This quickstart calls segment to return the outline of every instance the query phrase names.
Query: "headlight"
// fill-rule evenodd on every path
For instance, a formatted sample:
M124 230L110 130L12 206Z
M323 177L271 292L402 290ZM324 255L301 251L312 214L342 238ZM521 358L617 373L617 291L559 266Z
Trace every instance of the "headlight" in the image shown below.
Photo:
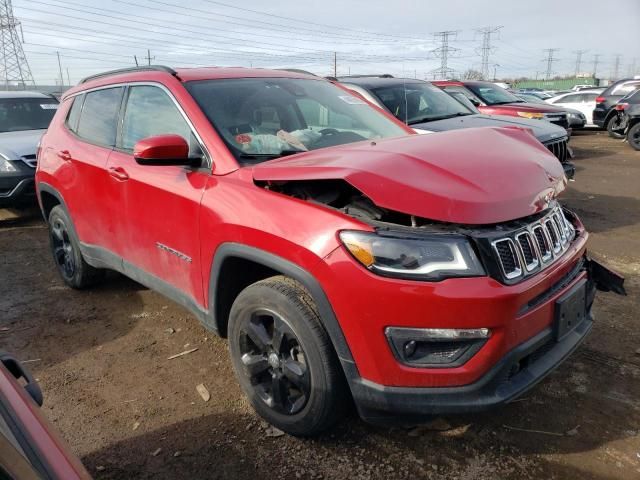
M399 278L436 281L451 277L459 277L480 276L486 274L467 238L459 235L439 234L421 236L398 233L374 233L350 231L342 231L339 238L355 259L371 271L380 275Z
M525 118L534 119L541 119L545 118L543 113L535 112L528 112L516 111L517 115Z
M8 160L4 155L0 154L0 172L8 173L9 172L14 172L18 170L8 161Z

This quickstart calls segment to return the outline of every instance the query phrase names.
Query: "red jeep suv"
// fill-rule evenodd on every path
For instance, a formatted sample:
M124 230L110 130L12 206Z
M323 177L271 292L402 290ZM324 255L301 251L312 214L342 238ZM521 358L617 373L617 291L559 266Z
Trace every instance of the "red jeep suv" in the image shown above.
M623 292L622 279L586 257L587 234L577 217L557 204L556 197L567 184L558 160L526 130L485 128L417 136L391 116L324 79L291 72L236 68L172 69L160 66L116 71L88 78L66 93L51 126L41 141L36 183L41 208L49 226L53 258L64 281L73 288L84 288L101 279L105 268L118 271L190 308L206 327L228 337L231 358L239 382L258 414L279 428L294 435L312 435L328 428L342 416L353 399L363 419L383 423L397 417L416 422L430 414L474 411L511 401L545 376L575 349L592 328L591 308L596 287Z

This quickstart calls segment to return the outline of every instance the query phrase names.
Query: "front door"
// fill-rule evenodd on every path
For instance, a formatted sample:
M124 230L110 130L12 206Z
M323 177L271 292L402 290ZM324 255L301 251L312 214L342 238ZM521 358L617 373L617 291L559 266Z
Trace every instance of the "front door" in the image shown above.
M174 298L178 297L182 304L191 305L193 301L203 305L203 297L199 245L199 223L200 203L210 171L200 145L197 141L184 114L168 91L158 85L129 85L123 113L121 131L118 136L117 146L109 158L107 168L112 178L112 187L121 200L119 204L123 206L119 254L123 257L125 273ZM203 157L202 168L175 166L141 166L133 158L133 146L141 139L160 134L179 134L191 144L190 155Z

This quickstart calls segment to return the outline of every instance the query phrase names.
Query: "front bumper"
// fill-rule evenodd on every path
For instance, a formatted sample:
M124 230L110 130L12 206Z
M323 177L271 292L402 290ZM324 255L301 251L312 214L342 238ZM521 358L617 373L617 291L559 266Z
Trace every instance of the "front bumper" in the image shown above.
M29 204L35 204L36 200L34 183L35 169L26 165L20 161L15 161L11 162L16 168L17 172L4 173L0 173L0 207L8 207L19 206Z
M472 384L458 387L438 388L413 388L384 386L362 379L357 380L351 384L352 392L361 417L368 422L383 424L403 422L414 423L432 415L469 413L485 410L502 405L520 396L538 383L562 363L582 342L592 329L593 320L590 311L589 316L560 341L555 342L551 328L546 329L524 343L515 348L500 360L491 370L480 379Z

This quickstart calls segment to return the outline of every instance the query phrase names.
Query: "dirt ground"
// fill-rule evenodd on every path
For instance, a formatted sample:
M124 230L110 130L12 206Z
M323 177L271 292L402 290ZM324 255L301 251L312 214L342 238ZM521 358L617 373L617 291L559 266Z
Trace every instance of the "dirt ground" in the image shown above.
M323 438L302 440L286 436L272 437L247 404L233 376L225 342L204 330L187 311L133 282L114 274L102 287L80 293L64 287L55 272L49 252L45 227L36 211L0 221L0 327L0 347L25 360L41 384L46 399L42 409L97 479L314 478L341 479L425 478L434 479L640 479L640 199L640 153L600 132L577 133L572 138L578 171L563 200L580 215L591 233L590 251L626 275L628 298L599 293L595 309L597 323L589 339L568 361L526 396L502 409L480 415L447 417L428 428L414 430L374 428L353 417ZM211 393L210 402L204 402L194 388L203 382ZM169 361L167 357L197 347L198 351Z

